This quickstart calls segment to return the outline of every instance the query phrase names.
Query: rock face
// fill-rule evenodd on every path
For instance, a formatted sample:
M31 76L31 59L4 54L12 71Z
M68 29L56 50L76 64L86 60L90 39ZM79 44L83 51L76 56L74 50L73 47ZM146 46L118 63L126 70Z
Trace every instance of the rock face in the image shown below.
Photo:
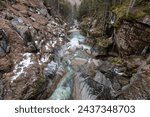
M144 50L146 46L149 46L150 40L150 31L149 29L150 25L146 23L145 19L141 20L144 22L135 22L131 23L133 22L124 21L119 30L118 31L116 41L117 47L118 45L119 50L122 55L141 54ZM145 51L147 51L146 49Z
M0 16L0 99L47 99L48 95L52 93L53 89L53 83L56 85L61 76L61 79L66 71L58 69L57 63L52 65L51 61L55 58L54 55L55 51L59 46L60 44L64 43L63 36L64 38L64 27L58 23L60 19L56 19L49 15L46 8L43 4L43 0L16 0L16 2L12 2L7 4L6 9L2 9ZM48 72L44 71L48 65ZM61 35L58 39L57 35ZM61 21L62 24L66 22ZM50 79L46 77L47 75Z
M149 86L150 82L150 65L144 65L144 66L140 68L138 72L131 78L130 83L128 86L124 87L122 92L119 97L119 99L136 100L149 100L150 98L150 84Z

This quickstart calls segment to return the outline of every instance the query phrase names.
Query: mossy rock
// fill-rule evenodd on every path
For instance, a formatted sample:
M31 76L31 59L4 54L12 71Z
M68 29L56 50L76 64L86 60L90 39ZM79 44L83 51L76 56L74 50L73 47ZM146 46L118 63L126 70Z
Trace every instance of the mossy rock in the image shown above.
M112 58L110 61L112 64L117 65L123 65L124 64L124 60L123 59L119 57L114 57L116 58Z
M120 18L124 17L128 8L127 6L120 6L113 10L113 13L114 11L117 15L119 19Z
M106 48L113 43L112 39L110 38L106 38L108 39L98 39L97 44L98 46Z

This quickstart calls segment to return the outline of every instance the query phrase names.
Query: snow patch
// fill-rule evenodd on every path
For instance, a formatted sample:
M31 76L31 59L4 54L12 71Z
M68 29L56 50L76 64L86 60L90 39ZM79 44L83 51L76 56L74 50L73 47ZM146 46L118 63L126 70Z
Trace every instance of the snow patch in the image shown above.
M52 45L52 47L55 47L55 45L57 42L58 41L54 41Z
M59 37L59 41L61 41L62 43L63 39L64 38Z
M41 65L46 62L48 62L50 57L52 54L44 54L46 55L42 55L44 56L38 61L40 65Z
M59 26L57 25L59 24L54 21L52 21L51 24L55 26Z
M45 45L46 51L48 51L50 47L49 43L48 43Z
M25 71L25 68L27 68L31 65L35 63L31 60L31 55L33 54L29 53L26 53L24 54L23 55L23 60L15 66L15 68L13 72L15 74L12 78L11 82L12 82L17 79L20 75L25 73L24 69Z

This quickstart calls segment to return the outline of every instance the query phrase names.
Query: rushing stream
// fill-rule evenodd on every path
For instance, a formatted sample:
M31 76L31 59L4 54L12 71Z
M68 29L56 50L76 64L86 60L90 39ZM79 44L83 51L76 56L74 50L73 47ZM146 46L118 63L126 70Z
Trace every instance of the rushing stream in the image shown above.
M84 44L85 38L80 32L80 30L78 30L78 24L76 21L75 23L71 30L69 31L68 32L68 36L70 40L71 41L62 46L58 54L61 59L60 64L67 70L67 74L63 77L59 84L58 84L56 89L52 95L49 99L52 100L61 100L74 99L74 97L72 97L74 88L75 78L75 77L82 66L88 63L90 59L86 53L85 51L90 50L90 47Z

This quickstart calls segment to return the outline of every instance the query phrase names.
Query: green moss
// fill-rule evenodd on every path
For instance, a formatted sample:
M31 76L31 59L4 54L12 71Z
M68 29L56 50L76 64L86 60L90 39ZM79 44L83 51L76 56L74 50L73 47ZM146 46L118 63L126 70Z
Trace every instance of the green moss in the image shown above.
M89 17L85 17L84 19L83 17L83 20L80 25L81 28L84 33L87 33L90 27L89 28L90 18Z
M146 61L146 64L150 64L150 59Z
M150 60L145 63L150 64Z
M144 12L140 10L139 12L139 10L135 13L134 17L135 15L135 19L141 18L142 17L146 15L146 13L144 13Z
M38 77L37 82L36 80L35 85L33 89L33 94L32 92L33 96L37 95L40 91L42 91L44 84L45 86L46 80L42 74L39 74Z
M129 13L129 15L124 17L124 19L129 20L135 20L143 17L147 14L141 10L137 10L137 11L133 13Z
M128 6L125 6L123 5L118 7L113 11L117 14L118 18L123 18L121 17L125 16Z
M98 39L97 44L99 46L106 48L110 45L112 44L112 39L108 38L109 39Z
M143 12L150 15L150 4L147 6L146 6L143 8Z
M5 0L0 0L0 8L3 7L5 7L5 3L6 5Z
M115 65L121 65L125 62L124 61L123 59L119 57L116 57L111 59L111 63Z
M119 29L121 26L122 25L121 20L117 20L113 25L113 26L115 29Z

